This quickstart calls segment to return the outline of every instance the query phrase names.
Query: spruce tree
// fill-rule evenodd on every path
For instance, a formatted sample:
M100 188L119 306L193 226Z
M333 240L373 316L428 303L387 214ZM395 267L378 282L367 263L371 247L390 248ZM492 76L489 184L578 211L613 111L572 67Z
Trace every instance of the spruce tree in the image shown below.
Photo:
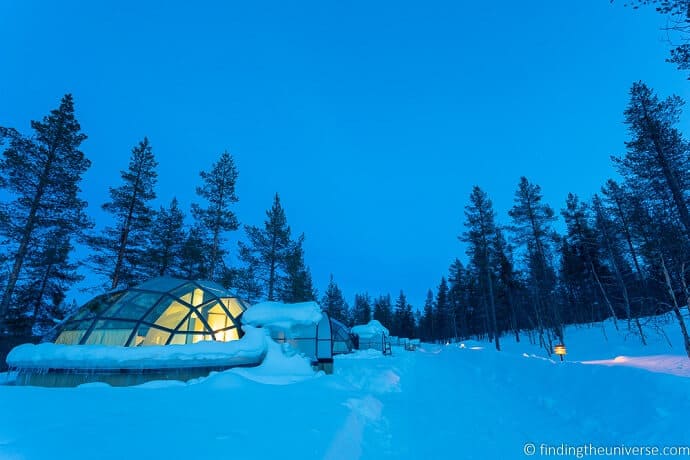
M239 296L250 304L252 304L258 301L262 298L262 287L255 273L255 268L251 265L240 268L234 268L226 271L226 276L230 275L233 279L223 283L228 286L234 286Z
M435 321L438 326L440 336L444 339L458 338L458 329L454 310L451 303L449 301L449 291L446 279L443 276L437 289L434 305L435 309Z
M512 329L516 339L516 342L520 342L520 337L519 304L517 300L519 289L519 280L514 266L512 254L512 248L505 239L503 229L497 226L494 238L493 237L492 244L497 265L497 284L496 288L497 298L503 297L506 306L508 311L510 328Z
M284 284L281 289L280 297L282 302L291 303L310 301L316 300L317 295L313 286L312 279L310 271L305 262L303 246L304 240L304 233L295 241L291 242L291 246L288 252L285 265L285 277Z
M449 286L448 301L452 309L457 320L458 330L458 337L465 337L469 336L468 327L469 292L466 271L462 263L459 259L455 259L449 269ZM435 326L434 340L441 338L438 332L438 326Z
M276 193L272 207L266 213L267 218L262 228L255 226L245 226L248 239L248 243L240 242L240 257L246 265L252 267L262 286L264 294L267 300L272 301L278 300L279 294L284 284L286 266L293 247L290 236L291 231L288 225L285 213L281 205L279 195Z
M186 233L186 237L181 249L180 260L180 276L186 279L193 280L202 280L209 279L208 270L210 266L209 255L211 253L209 244L204 237L205 231L196 226L192 226Z
M601 309L606 303L607 296L605 288L601 281L602 277L608 277L607 268L602 264L599 246L596 240L596 234L590 222L589 210L585 203L580 202L576 195L569 193L566 202L566 207L561 212L566 225L566 234L561 242L561 279L570 302L571 312L569 316L572 321L585 322L597 322L602 320L610 314L616 320L616 314L611 306L607 310Z
M500 332L497 324L495 287L495 272L498 265L498 260L495 249L492 243L495 241L497 229L495 222L495 215L492 204L486 193L475 185L470 196L470 202L465 208L466 221L465 226L467 230L463 234L460 239L468 244L467 253L478 275L479 283L484 292L484 302L489 329L489 340L495 340L496 349L500 351Z
M434 312L435 308L434 303L434 296L433 291L429 289L426 297L422 315L419 324L419 333L421 339L427 341L432 341L436 339L436 333L435 326L436 320Z
M150 249L148 263L151 276L185 276L185 270L183 264L184 245L187 240L187 234L184 224L184 215L179 207L177 199L173 198L168 208L161 206L154 219L149 237L150 243Z
M353 307L353 323L358 325L365 324L369 323L372 318L371 305L371 299L369 295L365 293L366 294L356 294Z
M512 219L511 231L516 245L526 249L527 259L527 265L533 317L531 319L539 331L540 345L550 352L552 348L551 334L544 338L544 332L553 331L561 342L563 338L562 322L558 306L554 298L556 283L556 275L552 263L553 245L557 239L552 227L555 218L553 209L542 201L541 189L538 185L530 183L527 178L522 177L515 195L514 206L508 213Z
M414 337L415 331L415 327L414 318L411 305L407 301L407 299L402 289L395 305L393 323L393 328L391 331L391 335L408 338Z
M328 286L321 301L321 308L328 313L329 316L346 324L349 324L348 311L348 306L343 296L342 292L334 280L333 275L331 274Z
M392 304L390 294L386 294L379 297L374 300L373 315L373 319L379 321L382 325L390 330L392 327L393 319L393 315Z
M157 180L156 168L158 164L154 156L149 140L145 137L138 145L133 148L128 167L120 173L122 182L120 186L110 188L110 201L102 205L103 209L112 215L115 221L114 226L107 226L100 235L89 238L89 244L94 251L91 260L96 272L106 275L110 281L110 289L132 286L146 278L146 262L148 257L150 228L155 213L149 203L156 198L155 187Z
M205 269L207 278L215 281L222 277L225 265L223 258L226 253L224 246L225 240L224 236L226 232L238 230L239 226L236 216L231 209L232 205L238 201L235 189L238 173L232 157L226 150L208 172L202 171L200 175L203 184L196 189L197 194L206 201L205 206L197 204L192 205L192 213L199 227L204 229L204 238L209 240L207 247L209 253L206 258L209 266Z
M41 121L31 121L32 137L24 137L17 130L10 128L0 128L0 137L7 146L0 162L0 184L7 190L12 201L0 205L0 238L4 238L6 251L4 256L11 266L0 300L0 334L5 329L9 306L13 305L25 310L30 307L15 296L15 290L25 274L27 260L34 248L48 248L52 243L42 240L58 233L62 238L53 245L59 245L59 263L65 265L72 248L71 241L80 236L91 224L83 213L87 203L79 198L79 184L90 163L79 148L86 137L75 117L73 98L68 94L62 98L60 105ZM60 285L63 293L74 280L66 278ZM57 272L48 271L46 282L53 283ZM32 259L39 262L40 256Z
M679 121L683 101L677 96L672 96L662 100L643 82L633 83L630 93L630 101L625 112L625 121L632 139L626 143L626 156L613 158L620 172L630 184L634 184L635 188L640 189L650 198L671 204L684 231L686 239L690 237L690 213L688 209L687 196L690 184L690 147L676 127Z
M58 321L62 320L68 312L64 305L67 290L75 283L82 280L83 276L77 273L78 264L69 260L69 254L73 249L68 232L64 229L52 229L49 233L40 238L40 242L31 248L25 264L25 270L27 277L27 281L17 287L17 298L25 308L29 308L33 322L33 334L41 335Z

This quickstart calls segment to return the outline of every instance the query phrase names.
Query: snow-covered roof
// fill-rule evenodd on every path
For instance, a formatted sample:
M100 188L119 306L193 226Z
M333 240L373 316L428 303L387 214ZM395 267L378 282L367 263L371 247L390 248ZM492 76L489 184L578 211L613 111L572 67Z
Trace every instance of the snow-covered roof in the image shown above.
M20 345L10 352L6 359L8 366L24 369L97 369L101 370L120 369L161 369L195 367L235 366L260 363L266 352L267 347L266 332L250 327L244 327L245 334L241 339L227 342L207 341L184 345L145 346L133 347L98 345L66 345L49 343Z
M372 337L380 335L389 335L388 329L383 326L378 320L371 320L368 324L364 325L356 325L351 328L351 332L361 337Z
M312 301L292 304L286 304L278 302L262 302L248 308L244 313L242 317L242 323L251 326L274 327L288 329L294 326L316 324L322 319L323 315L318 303Z

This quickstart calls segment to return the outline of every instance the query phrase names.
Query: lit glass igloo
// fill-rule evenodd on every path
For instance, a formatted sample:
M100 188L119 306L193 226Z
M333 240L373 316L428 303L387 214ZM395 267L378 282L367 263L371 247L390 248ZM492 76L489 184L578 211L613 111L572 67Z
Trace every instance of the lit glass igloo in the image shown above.
M189 344L205 340L228 341L240 339L241 330L239 318L247 308L240 299L233 296L220 285L207 281L189 281L166 277L153 279L133 288L98 296L87 303L62 325L54 343L75 345L96 344L118 346L131 346Z

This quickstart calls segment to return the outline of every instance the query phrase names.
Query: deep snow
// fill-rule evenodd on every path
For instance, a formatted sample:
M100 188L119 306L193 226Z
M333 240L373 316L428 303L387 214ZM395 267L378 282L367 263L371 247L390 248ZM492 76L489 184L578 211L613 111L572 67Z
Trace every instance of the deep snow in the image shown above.
M690 381L687 377L632 367L575 362L571 360L614 360L618 356L682 356L676 326L671 323L664 327L674 346L670 349L662 336L651 338L646 349L624 331L617 333L606 323L607 342L600 327L570 328L567 333L568 361L561 363L550 359L524 338L519 345L506 336L500 354L484 341L445 345L424 344L412 353L395 346L391 357L370 350L336 357L334 376L312 372L304 358L284 356L279 345L271 344L265 363L257 368L231 370L189 383L153 382L138 387L114 388L99 384L67 389L0 386L0 459L103 459L140 458L341 459L418 458L521 459L525 443L569 444L674 446L688 444L687 421L690 410Z
M144 368L163 369L199 366L220 367L225 366L255 364L261 361L266 351L267 342L266 331L248 326L244 328L244 335L241 339L227 342L213 341L206 341L185 345L169 345L133 347L98 345L69 345L49 343L33 344L24 344L14 348L7 357L6 361L10 368L38 369L55 368L124 369L139 369Z

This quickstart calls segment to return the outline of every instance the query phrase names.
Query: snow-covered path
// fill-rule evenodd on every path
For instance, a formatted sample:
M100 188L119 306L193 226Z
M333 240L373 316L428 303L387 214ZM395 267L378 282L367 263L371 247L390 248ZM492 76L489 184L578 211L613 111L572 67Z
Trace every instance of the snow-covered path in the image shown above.
M95 385L71 389L0 387L0 459L59 459L182 458L299 459L462 458L523 458L524 443L542 444L653 445L662 446L688 444L686 425L690 404L690 378L654 373L642 369L561 363L516 353L458 347L425 345L422 349L412 353L396 349L392 358L365 352L337 358L334 376L283 375L268 380L261 368L220 373L193 384L156 383L134 388L113 388Z

